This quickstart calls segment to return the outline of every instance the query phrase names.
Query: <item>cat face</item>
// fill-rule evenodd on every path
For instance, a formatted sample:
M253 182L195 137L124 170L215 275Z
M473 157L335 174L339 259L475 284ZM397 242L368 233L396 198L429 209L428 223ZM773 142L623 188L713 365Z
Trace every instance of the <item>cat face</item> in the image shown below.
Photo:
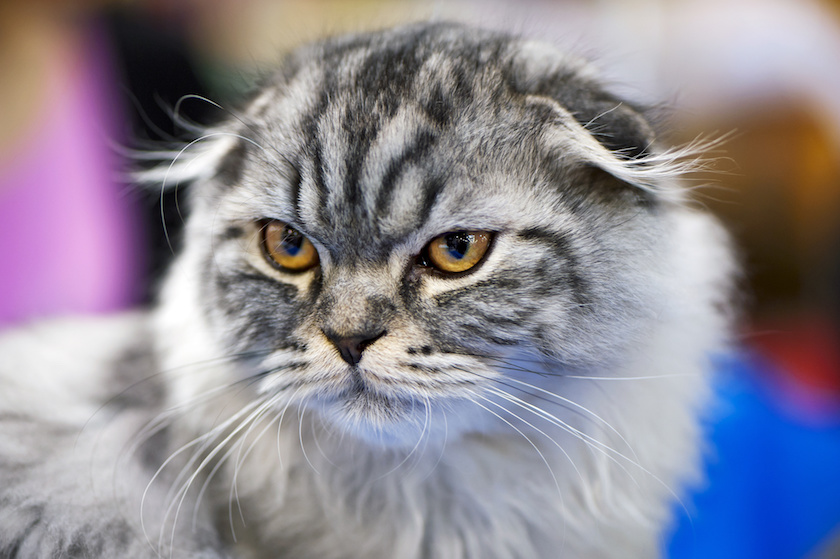
M593 83L582 66L550 50L517 40L445 26L418 27L324 43L294 53L240 117L207 139L221 146L211 177L195 185L185 254L200 284L198 298L209 329L226 351L242 356L239 372L260 394L271 394L278 409L291 403L317 409L325 418L358 434L397 444L413 444L435 409L459 416L458 429L486 428L488 406L501 405L486 388L526 379L533 387L556 387L564 374L605 369L618 360L649 327L657 312L663 271L658 249L667 240L669 199L657 190L654 168L643 166L652 140L642 117Z

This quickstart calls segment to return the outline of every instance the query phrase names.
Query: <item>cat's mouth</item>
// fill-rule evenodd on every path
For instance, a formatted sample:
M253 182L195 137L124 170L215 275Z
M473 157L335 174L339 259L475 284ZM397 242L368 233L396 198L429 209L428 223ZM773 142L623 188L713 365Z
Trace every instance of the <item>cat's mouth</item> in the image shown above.
M354 373L351 385L336 397L336 403L344 413L364 419L363 418L394 422L403 420L408 410L415 405L410 398L385 393L378 389L370 382L357 373Z

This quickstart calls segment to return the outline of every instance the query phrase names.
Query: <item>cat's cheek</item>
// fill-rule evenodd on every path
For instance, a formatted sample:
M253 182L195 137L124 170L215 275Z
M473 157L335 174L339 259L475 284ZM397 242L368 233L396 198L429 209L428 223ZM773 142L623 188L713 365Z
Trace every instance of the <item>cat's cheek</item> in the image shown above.
M228 274L216 273L205 292L205 303L211 310L208 316L213 328L227 340L230 347L240 351L256 347L263 348L288 347L294 343L292 333L298 324L298 319L306 303L295 286L280 282L260 274L245 272L237 272Z

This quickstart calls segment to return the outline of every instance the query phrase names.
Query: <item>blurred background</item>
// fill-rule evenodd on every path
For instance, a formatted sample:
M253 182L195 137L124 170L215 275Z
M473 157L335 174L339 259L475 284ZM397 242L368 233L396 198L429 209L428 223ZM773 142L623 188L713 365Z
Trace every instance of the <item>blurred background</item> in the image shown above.
M364 30L412 20L457 20L545 39L593 60L616 92L659 108L671 143L685 143L702 136L730 135L713 173L699 177L698 201L719 215L738 241L744 266L743 356L721 361L721 406L709 420L708 482L687 499L674 532L662 546L672 558L840 558L840 63L840 0L550 0L421 2L412 0L0 0L0 312L0 328L56 314L111 311L148 303L177 236L179 217L173 193L140 192L123 181L134 150L147 150L196 136L188 123L209 124L224 114L208 102L188 97L174 110L183 95L199 95L230 107L252 86L256 70L270 66L284 51L304 41L339 32ZM172 239L166 241L162 219L168 223Z

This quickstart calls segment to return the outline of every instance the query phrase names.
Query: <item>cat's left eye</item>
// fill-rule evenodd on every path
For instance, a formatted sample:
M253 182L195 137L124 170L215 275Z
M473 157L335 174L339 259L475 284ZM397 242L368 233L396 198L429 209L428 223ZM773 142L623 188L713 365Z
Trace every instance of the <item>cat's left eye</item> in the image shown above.
M485 231L456 231L441 235L432 240L427 247L425 253L428 263L442 272L453 274L457 274L469 271L482 261L489 248L492 234Z
M316 266L319 262L319 256L313 244L303 235L299 231L280 221L272 220L264 223L261 231L263 252L267 260L275 267L288 272L303 272Z

